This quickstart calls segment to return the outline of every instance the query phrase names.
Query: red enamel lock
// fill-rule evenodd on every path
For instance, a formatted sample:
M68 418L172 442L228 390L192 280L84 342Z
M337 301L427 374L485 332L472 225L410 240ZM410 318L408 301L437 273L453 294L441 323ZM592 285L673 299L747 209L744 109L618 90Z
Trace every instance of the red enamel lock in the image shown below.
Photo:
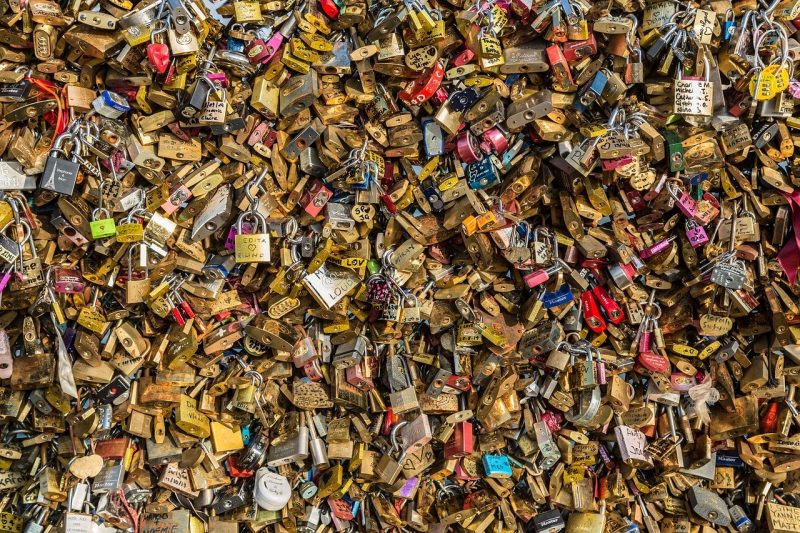
M581 306L586 324L589 329L596 333L601 333L606 330L606 324L602 317L596 300L592 292L587 290L581 294Z
M324 207L333 196L333 191L325 186L323 182L318 179L314 179L309 186L303 193L299 201L299 203L308 214L313 217L318 216Z
M553 73L553 77L558 85L563 89L567 89L574 84L570 68L560 46L556 44L550 46L546 49L548 60L552 68Z
M453 66L457 67L465 65L470 63L475 58L475 54L470 48L466 48L454 57L451 62Z
M250 63L255 65L267 59L270 55L266 43L261 39L255 39L246 46L245 51L247 57Z
M165 73L170 62L170 51L168 46L163 43L150 43L146 48L146 53L149 61L155 70L160 74Z
M605 313L608 320L614 324L618 324L625 320L625 316L624 312L616 301L612 298L604 287L600 285L597 285L592 288L592 292Z
M330 508L334 515L340 519L350 521L354 518L351 505L347 501L343 499L334 499L330 498L327 500Z
M175 62L170 62L165 75L164 76L164 84L172 84L175 79L177 72L177 67Z
M471 163L480 161L484 157L479 144L475 136L468 129L459 133L456 143L456 150L460 160L465 163Z
M251 470L251 471L239 469L237 465L238 457L232 456L234 455L229 455L226 460L229 474L233 477L238 478L249 478L253 476L255 472Z
M771 402L761 420L761 428L764 433L775 433L777 430L778 414L779 402Z
M320 0L320 9L324 12L326 16L333 20L338 20L340 13L339 8L333 0Z
M569 62L574 62L597 53L597 43L594 35L591 31L587 40L566 42L563 46L563 57Z
M638 364L647 371L653 373L664 373L669 369L670 363L668 359L660 354L650 351L640 352L637 359Z
M473 426L471 422L467 421L464 421L455 423L453 433L445 445L444 450L446 459L463 457L472 454L474 447L474 441Z
M404 89L397 94L401 100L409 105L418 106L430 99L434 94L441 84L444 74L444 70L440 64L436 63L419 78L408 83Z

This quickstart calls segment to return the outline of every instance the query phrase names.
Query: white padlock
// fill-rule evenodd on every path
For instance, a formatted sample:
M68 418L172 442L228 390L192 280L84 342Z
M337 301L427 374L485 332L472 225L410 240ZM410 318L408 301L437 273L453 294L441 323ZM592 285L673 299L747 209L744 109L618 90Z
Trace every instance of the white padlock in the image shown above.
M259 507L269 511L279 511L287 504L291 496L291 487L286 477L271 471L267 467L262 467L256 473L255 477L254 498Z

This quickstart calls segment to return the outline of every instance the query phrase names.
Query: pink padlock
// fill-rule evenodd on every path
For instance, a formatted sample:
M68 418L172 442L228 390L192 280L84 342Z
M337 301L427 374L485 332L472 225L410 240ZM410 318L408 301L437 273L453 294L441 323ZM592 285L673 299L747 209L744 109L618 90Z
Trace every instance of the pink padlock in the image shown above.
M606 159L601 160L603 170L610 171L623 166L630 164L633 160L632 156L629 154L617 159L604 160Z
M471 163L479 161L483 158L483 154L475 137L468 129L459 133L456 143L456 150L459 158L462 162Z
M642 259L646 259L651 257L667 249L674 237L669 238L658 242L653 245L642 250L639 255Z
M709 238L704 227L699 225L693 220L688 220L686 223L686 234L689 242L693 248L697 248L709 242Z
M649 351L638 354L638 363L645 369L650 372L659 373L664 373L669 369L670 363L668 359L660 354Z
M13 266L12 268L5 272L0 280L0 293L4 291L10 280L13 270Z
M206 73L206 77L211 81L217 86L219 86L223 88L227 88L229 84L226 74L223 72L215 72L211 71Z
M507 136L499 127L494 127L483 133L482 138L489 149L485 151L492 151L498 154L502 154L507 150L509 145Z
M686 392L698 383L694 376L690 376L681 372L673 372L670 377L670 382L673 390L680 392Z
M676 200L676 204L680 211L688 218L693 218L697 211L697 202L691 197L687 191L682 191L680 195Z
M53 269L54 288L55 292L62 294L75 294L83 292L85 285L80 270L74 268L58 266Z

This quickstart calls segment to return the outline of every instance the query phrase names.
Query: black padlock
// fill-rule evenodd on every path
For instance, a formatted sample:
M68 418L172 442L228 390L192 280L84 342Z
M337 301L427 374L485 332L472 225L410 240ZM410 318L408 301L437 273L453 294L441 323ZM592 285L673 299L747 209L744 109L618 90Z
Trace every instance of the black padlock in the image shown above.
M234 486L225 488L218 494L216 502L212 505L212 509L218 514L225 513L234 510L243 506L249 501L252 490L246 490L246 482L238 487Z
M72 139L72 135L60 135L56 140L52 150L50 151L40 183L40 188L62 194L72 196L80 168L80 164L75 161L59 158L58 153L66 157L66 153L63 147L67 140ZM72 149L77 150L78 146Z
M565 523L559 510L555 509L538 514L528 523L533 525L529 531L537 533L556 533L564 529Z
M206 105L210 93L213 87L212 83L205 77L200 77L188 92L189 96L188 100L184 101L179 110L179 115L185 119L190 119L202 111Z

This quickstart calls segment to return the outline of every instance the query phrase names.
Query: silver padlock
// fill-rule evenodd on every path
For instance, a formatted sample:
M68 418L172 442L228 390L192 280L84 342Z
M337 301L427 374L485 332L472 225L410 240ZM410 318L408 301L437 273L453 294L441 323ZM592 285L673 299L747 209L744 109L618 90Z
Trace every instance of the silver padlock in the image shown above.
M716 493L704 488L695 485L688 490L688 498L693 511L706 520L718 526L726 527L731 524L731 519L728 507L723 499L719 497Z
M710 80L710 65L707 59L704 57L704 80L691 80L682 78L682 68L677 69L678 77L674 81L673 98L674 112L679 115L709 117L713 115L713 84Z

